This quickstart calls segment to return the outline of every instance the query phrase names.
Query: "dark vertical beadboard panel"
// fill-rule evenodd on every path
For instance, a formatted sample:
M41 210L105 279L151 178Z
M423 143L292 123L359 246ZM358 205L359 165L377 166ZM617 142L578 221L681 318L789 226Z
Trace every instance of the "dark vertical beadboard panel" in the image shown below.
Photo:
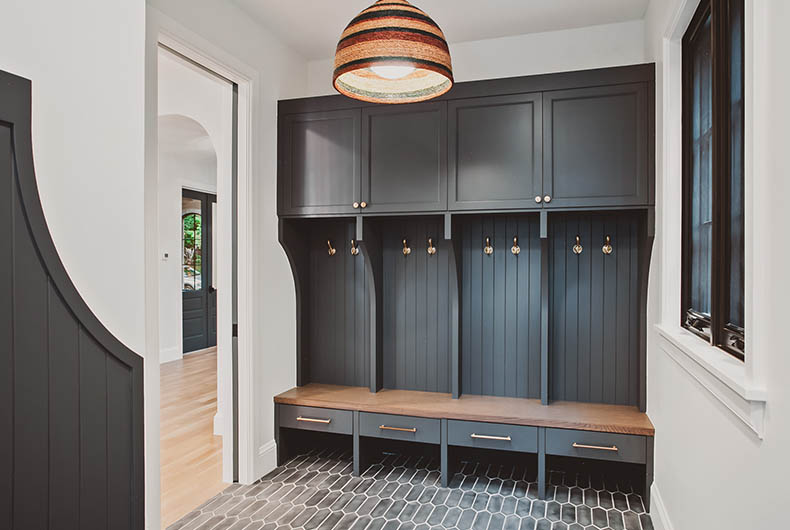
M630 405L637 405L639 397L639 243L640 216L634 213L623 212L614 214L557 214L552 217L550 234L551 244L551 363L552 383L550 394L552 400L568 400ZM613 253L605 256L601 249L608 234L611 238ZM583 247L581 256L571 252L578 233Z
M533 214L470 216L461 221L461 253L463 278L462 295L463 306L461 319L464 325L462 346L463 378L463 393L470 394L538 398L540 393L540 245L538 216ZM483 250L487 236L494 248L494 255L485 255ZM514 237L518 237L521 253L515 256L511 251Z
M518 259L508 250L513 246L509 243L506 233L506 219L501 217L495 221L494 228L493 285L492 295L494 308L492 325L493 337L493 351L491 377L491 394L500 396L505 395L505 377L506 355L505 347L506 317L505 313L507 292L506 275L506 264L509 259Z
M12 528L12 522L14 462L13 437L13 394L14 390L13 379L13 336L12 332L13 312L13 261L14 257L12 237L1 237L0 242L0 500L0 528ZM13 234L12 216L14 197L12 179L11 143L10 128L0 123L0 226L6 227Z
M130 498L132 493L131 487L133 470L130 462L121 455L130 454L132 437L132 374L128 368L113 357L107 357L106 377L107 385L107 462L108 528L115 530L132 530L132 520L131 505L125 500Z
M566 293L565 348L566 353L564 363L566 400L576 401L578 396L578 361L579 339L578 335L579 313L579 265L575 255L572 251L572 243L575 239L574 234L578 233L579 225L578 218L567 219L563 248L566 264L565 281Z
M519 344L525 343L526 352L519 351L520 355L526 355L528 371L527 376L528 385L524 393L525 398L541 398L541 392L541 267L542 256L541 251L540 222L530 221L524 218L519 222L523 233L529 233L529 260L521 260L521 263L528 263L528 269L524 274L519 276L521 284L528 283L526 289L528 293L527 310L521 311L521 315L527 317L527 325L519 324ZM528 330L526 335L522 330Z
M382 252L382 276L383 302L382 307L383 311L383 344L387 345L384 352L397 349L402 338L397 336L396 327L397 317L403 318L398 312L397 304L392 303L386 303L386 301L403 300L403 296L396 296L396 293L401 294L397 285L398 279L395 274L398 248L393 249L391 245L383 245ZM403 356L399 356L397 354L383 355L384 387L389 388L397 388L396 374L403 371Z
M355 222L350 220L322 220L320 224L311 222L303 223L300 228L306 235L303 240L309 245L309 288L304 295L309 318L308 342L310 382L354 386L369 386L369 350L365 337L369 337L366 330L369 322L368 299L363 252L355 256L351 254L351 241L356 235ZM337 252L331 257L328 253L327 239Z
M66 529L79 528L80 456L79 365L79 325L55 289L49 285L49 310L50 376L49 417L50 439L49 453L50 459L50 484L58 484L58 494L50 496L49 503L51 528ZM126 452L116 456L128 466L131 462L122 456L131 454L130 444ZM126 430L131 429L132 422L128 416ZM125 495L127 511L131 508L128 504L129 495ZM125 388L128 393L131 399L131 388ZM131 485L131 478L127 475L127 479ZM131 444L131 433L128 440Z
M80 368L80 430L81 448L80 459L81 471L80 498L80 530L96 530L108 528L108 445L107 356L97 343L83 331L80 334L79 364Z
M482 259L482 283L481 287L483 328L482 333L481 378L481 390L483 394L490 395L494 394L493 381L494 343L493 316L494 312L494 262L496 258L494 254L490 255L483 254ZM489 239L494 248L495 254L498 247L495 240L494 227L494 218L486 218L483 222L483 235Z
M553 400L557 396L565 396L565 371L566 339L565 328L567 299L565 286L566 280L565 237L567 218L563 216L556 218L552 218L550 224L550 242L552 266L550 268L551 297L550 304L551 311L550 326L550 391ZM562 351L561 355L554 354Z
M518 270L520 261L528 261L528 255L516 257L507 249L505 253L511 253L512 259L505 259L503 279L504 287L504 334L503 338L504 346L504 358L503 369L504 389L502 395L519 396L518 379L517 334L519 316L517 300L519 286L518 277ZM519 237L518 219L509 216L504 222L504 234L505 242L513 246L513 237Z
M385 374L384 380L386 388L443 392L450 392L451 361L448 344L450 329L450 306L448 282L450 275L449 245L442 245L443 220L438 218L380 219L383 250L384 319L385 337L383 348ZM432 238L438 252L433 257L426 252L428 236ZM412 251L407 257L403 255L403 238Z
M605 318L604 305L604 261L606 257L601 251L604 239L604 228L603 217L597 216L590 220L590 239L586 243L582 242L586 253L590 255L591 267L590 304L591 308L590 319L590 376L589 380L590 388L589 401L594 402L604 402L602 381L604 377L604 322Z
M615 239L612 246L618 249L611 257L615 258L617 265L617 287L616 350L616 382L615 403L629 403L629 364L631 352L630 345L630 314L632 309L636 310L637 305L631 306L629 302L631 298L631 251L633 247L630 226L626 219L617 218Z
M617 310L618 293L617 268L617 256L623 250L618 248L620 243L617 238L616 229L616 218L608 214L604 219L604 234L610 236L613 246L616 250L610 255L604 255L603 266L604 271L603 288L603 329L604 333L603 348L603 403L616 403L617 372L616 374L617 322L618 315Z
M577 369L578 385L577 390L579 396L590 396L591 355L591 318L587 317L592 314L591 299L592 282L591 277L591 258L594 253L594 246L591 246L591 223L578 222L577 233L571 233L568 243L571 247L576 244L576 236L578 235L583 249L582 253L578 255L572 253L569 258L577 260L578 266L578 286L579 290L578 301L578 330L577 339L578 355Z
M15 200L13 225L14 251L13 317L14 357L14 457L15 463L13 503L14 527L33 530L47 528L48 520L49 448L48 401L49 388L48 329L48 279L29 234L25 217L20 202Z

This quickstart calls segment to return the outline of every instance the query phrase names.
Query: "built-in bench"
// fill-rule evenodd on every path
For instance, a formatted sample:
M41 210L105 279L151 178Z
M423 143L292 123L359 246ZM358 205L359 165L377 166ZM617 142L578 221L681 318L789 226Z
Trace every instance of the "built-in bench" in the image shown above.
M446 487L453 473L449 453L453 447L468 447L536 454L538 459L538 489L541 496L545 494L546 474L546 457L552 455L640 464L645 466L645 502L649 507L649 490L653 475L653 444L654 428L648 417L636 407L576 402L555 402L548 406L541 405L540 400L486 396L464 395L454 400L450 394L397 390L383 390L373 394L366 388L316 384L309 384L288 391L275 397L279 465L290 455L282 440L282 429L297 429L347 435L353 438L354 460L354 474L360 474L365 460L361 438L376 438L437 445L441 447L441 482Z

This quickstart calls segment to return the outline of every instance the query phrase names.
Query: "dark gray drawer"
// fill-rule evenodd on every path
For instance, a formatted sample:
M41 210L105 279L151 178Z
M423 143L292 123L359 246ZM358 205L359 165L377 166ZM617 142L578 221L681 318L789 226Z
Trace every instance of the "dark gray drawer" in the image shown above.
M440 420L408 416L368 413L362 412L360 416L360 435L364 436L438 444L440 443Z
M534 427L492 423L452 420L448 421L448 444L451 445L536 453L538 449L538 429Z
M353 411L320 408L289 405L279 405L279 423L280 427L344 434L353 434Z
M646 463L646 439L642 436L547 428L546 433L546 454L636 463Z

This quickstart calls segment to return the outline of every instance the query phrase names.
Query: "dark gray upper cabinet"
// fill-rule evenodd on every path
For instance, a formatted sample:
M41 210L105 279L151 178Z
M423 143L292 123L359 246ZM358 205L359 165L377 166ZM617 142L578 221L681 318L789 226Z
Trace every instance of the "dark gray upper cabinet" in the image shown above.
M290 115L282 117L280 121L278 163L279 167L278 190L278 210L281 215L344 214L357 212L353 204L360 202L360 129L361 111L356 109Z
M542 197L542 114L541 93L519 95L476 98L449 102L449 166L450 182L449 191L450 209L457 210L480 209L518 209L541 208L541 203L535 200Z
M382 213L443 211L447 209L446 102L432 102L405 106L380 106L363 109L362 130L362 176L361 180L363 211L367 213Z
M544 151L543 192L551 201L544 200L544 207L598 207L644 205L649 203L648 162L648 85L644 83L628 84L547 92L543 93L543 137Z

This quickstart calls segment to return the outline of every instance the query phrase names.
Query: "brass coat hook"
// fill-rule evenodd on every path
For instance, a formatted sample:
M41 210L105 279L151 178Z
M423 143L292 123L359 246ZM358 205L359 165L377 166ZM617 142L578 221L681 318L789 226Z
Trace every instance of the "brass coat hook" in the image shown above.
M359 253L359 249L357 245L356 240L352 239L351 242L351 249L350 251L352 256L357 256Z
M494 250L490 243L490 238L486 237L485 241L485 245L483 250L486 255L490 255L493 254L493 250Z
M411 254L411 249L407 244L407 240L405 239L404 238L402 242L403 244L403 249L402 251L404 256L407 256Z
M518 243L518 238L516 235L513 239L513 245L511 249L512 254L517 256L521 253L521 249Z
M427 253L432 256L436 254L437 253L437 249L436 248L433 244L432 238L428 238L428 242Z
M605 243L603 247L602 246L602 251L605 255L609 255L613 253L613 248L611 244L611 239L609 235L608 234L605 238Z
M573 247L572 249L574 254L578 255L582 253L583 249L583 248L580 242L580 237L578 234L576 237L576 243Z
M330 256L334 256L336 253L336 249L334 248L333 247L330 240L327 240L328 250L328 255Z

